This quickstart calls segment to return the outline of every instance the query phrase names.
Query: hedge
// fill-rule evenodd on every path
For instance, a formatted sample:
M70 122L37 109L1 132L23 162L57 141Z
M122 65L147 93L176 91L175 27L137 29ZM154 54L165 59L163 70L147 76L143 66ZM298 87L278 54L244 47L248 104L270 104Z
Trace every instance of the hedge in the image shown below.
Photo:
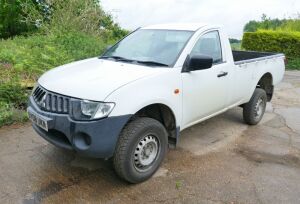
M259 30L261 31L253 32L245 32L243 36L242 44L242 48L246 49L247 50L257 51L274 52L278 52L283 53L289 58L300 58L300 32L291 32L277 31L273 31Z

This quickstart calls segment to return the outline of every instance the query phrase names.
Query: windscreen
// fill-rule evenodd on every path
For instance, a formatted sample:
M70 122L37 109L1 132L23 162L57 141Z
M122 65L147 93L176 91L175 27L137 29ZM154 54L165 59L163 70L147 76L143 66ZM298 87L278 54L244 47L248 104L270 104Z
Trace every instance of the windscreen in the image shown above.
M106 58L113 57L120 59L124 59L128 60L128 62L132 61L147 62L153 62L158 64L162 64L166 65L171 66L175 63L181 52L184 47L193 33L192 31L163 30L140 29L134 32L115 45L102 56Z

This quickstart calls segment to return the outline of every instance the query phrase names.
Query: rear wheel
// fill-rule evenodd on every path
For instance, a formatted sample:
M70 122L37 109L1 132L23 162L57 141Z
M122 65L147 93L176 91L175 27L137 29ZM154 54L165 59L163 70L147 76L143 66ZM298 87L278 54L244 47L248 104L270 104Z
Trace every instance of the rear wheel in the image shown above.
M266 108L267 98L266 91L260 88L256 88L249 102L243 105L243 117L245 122L250 125L255 125L260 122L264 114Z
M156 171L159 167L165 155L167 148L167 133L163 125L158 121L151 118L142 117L132 121L124 128L120 136L116 149L113 160L115 170L120 177L131 183L137 183L142 182L150 178Z

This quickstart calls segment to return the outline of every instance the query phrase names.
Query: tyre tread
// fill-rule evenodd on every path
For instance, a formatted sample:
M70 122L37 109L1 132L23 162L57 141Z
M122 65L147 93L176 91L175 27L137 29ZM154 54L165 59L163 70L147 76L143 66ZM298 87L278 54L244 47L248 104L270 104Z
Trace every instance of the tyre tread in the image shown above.
M256 88L249 102L245 104L244 103L243 110L243 118L246 123L250 125L256 125L261 120L257 121L255 120L254 115L254 108L259 97L263 96L265 100L267 100L267 96L265 90L264 90L260 88Z
M132 183L136 183L139 181L134 181L131 179L129 177L126 173L125 169L124 169L126 160L126 157L128 153L128 147L134 135L136 135L137 131L141 129L150 125L155 125L164 128L160 122L151 118L143 117L139 117L129 122L123 129L121 133L118 141L116 147L113 159L113 162L114 168L118 176Z

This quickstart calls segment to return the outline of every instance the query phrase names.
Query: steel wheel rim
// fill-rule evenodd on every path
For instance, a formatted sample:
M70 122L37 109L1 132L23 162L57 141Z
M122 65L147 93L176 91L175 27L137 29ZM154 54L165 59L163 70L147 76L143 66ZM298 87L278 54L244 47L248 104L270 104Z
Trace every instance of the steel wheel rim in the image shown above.
M265 105L265 101L261 98L259 98L255 106L255 119L259 119L262 115L264 111Z
M138 172L144 172L150 169L151 168L153 163L157 160L160 150L160 145L159 141L157 137L153 135L146 135L138 142L136 146L133 154L134 166Z

